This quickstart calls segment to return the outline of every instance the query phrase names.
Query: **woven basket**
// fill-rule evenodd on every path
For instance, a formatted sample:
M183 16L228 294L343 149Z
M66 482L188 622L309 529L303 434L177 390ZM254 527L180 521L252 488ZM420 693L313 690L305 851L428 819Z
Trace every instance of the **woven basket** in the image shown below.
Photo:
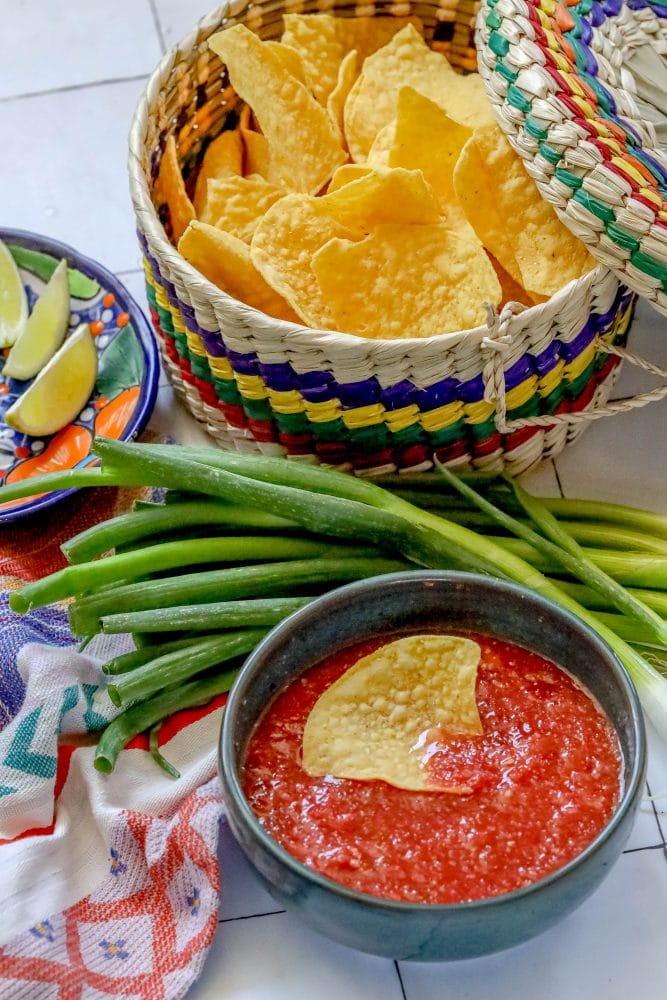
M151 315L168 375L189 409L222 446L318 460L365 474L397 470L427 470L435 458L458 466L494 469L516 474L558 453L581 432L587 420L662 397L667 390L657 390L632 401L604 406L616 376L636 296L604 265L570 284L546 302L528 309L511 303L499 313L490 310L487 327L420 340L368 340L346 334L312 330L271 318L220 292L178 254L162 224L164 206L152 204L153 190L166 137L173 133L186 183L192 184L206 141L237 122L240 104L206 38L221 27L242 21L266 39L281 36L283 10L332 11L331 3L254 3L238 0L206 17L158 66L137 109L130 137L131 189L145 265ZM477 3L445 0L440 4L365 5L335 4L336 14L417 14L423 21L427 37L463 70L474 67L473 24ZM663 372L632 357L650 371Z

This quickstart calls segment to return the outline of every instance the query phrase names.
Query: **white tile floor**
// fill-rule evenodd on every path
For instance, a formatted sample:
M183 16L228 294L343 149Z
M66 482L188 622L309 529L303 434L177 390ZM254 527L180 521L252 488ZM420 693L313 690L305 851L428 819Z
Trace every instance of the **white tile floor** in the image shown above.
M666 799L643 803L625 854L598 892L557 928L514 951L480 960L432 966L377 960L327 942L282 911L257 883L227 830L223 831L220 853L224 886L220 928L201 979L191 992L193 1000L373 1000L623 1000L663 1000L667 995L664 948L667 907ZM125 170L127 134L132 111L146 77L166 46L174 44L210 6L207 0L38 0L0 0L0 222L41 232L71 243L119 273L140 301L145 300ZM527 478L528 485L541 492L595 497L667 510L667 402L593 425L575 447ZM205 435L178 403L163 378L152 426L185 442L205 441ZM667 322L640 305L632 334L631 348L667 366ZM667 747L651 737L648 783L652 793L667 793ZM656 382L626 369L616 391L622 397Z

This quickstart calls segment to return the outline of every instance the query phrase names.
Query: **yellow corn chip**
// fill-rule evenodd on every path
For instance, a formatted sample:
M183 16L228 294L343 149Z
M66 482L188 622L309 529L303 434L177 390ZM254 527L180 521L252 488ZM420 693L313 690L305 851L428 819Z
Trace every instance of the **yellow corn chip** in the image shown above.
M373 167L361 164L349 163L343 165L336 170L330 183L328 189L328 194L332 193L350 182L366 176L372 172Z
M301 322L287 304L264 280L252 264L248 245L238 238L198 221L192 221L179 241L178 248L183 257L187 260L208 279L229 295L273 317L297 323Z
M287 70L293 76L300 82L305 84L305 74L303 64L300 53L295 49L288 45L274 40L270 40L263 43L267 46L277 55L280 61Z
M162 156L154 192L154 199L158 212L162 206L166 206L169 214L169 222L171 227L172 241L177 242L188 225L195 216L194 208L186 192L185 187L178 160L174 136L169 134Z
M494 256L488 252L488 255L500 284L501 288L501 297L500 306L504 306L507 302L518 302L528 307L534 304L530 296L512 277L499 263Z
M314 254L311 265L325 302L338 330L371 338L427 337L477 326L486 321L485 302L499 303L501 290L491 264L478 241L439 223L431 225L379 225L363 241L354 243L339 238L333 239Z
M354 49L358 52L359 65L369 55L386 44L392 36L409 22L421 26L420 20L415 17L378 17L342 18L326 14L296 14L286 13L284 17L284 30L281 41L299 51L302 58L307 85L318 101L324 106L337 84L340 64L348 52Z
M270 184L257 174L247 177L234 177L208 181L208 196L206 206L206 212L201 221L211 224L249 243L260 219L277 200L285 195L284 191Z
M498 126L492 125L476 130L463 148L454 172L455 191L470 223L484 245L500 264L530 295L552 295L570 281L587 272L594 264L584 245L560 222L551 206L544 200Z
M483 731L475 698L476 675L481 650L477 643L462 637L426 634L404 637L389 643L359 660L320 696L306 720L302 743L303 768L310 776L323 775L360 780L382 780L400 788L421 791L470 792L466 786L434 784L429 778L425 763L434 747L453 735L481 735Z
M406 225L415 225L439 222L440 210L437 202L421 171L417 170L411 171L400 168L377 167L370 172L319 199L327 212L340 223L352 230L368 233L377 226L386 223L400 223Z
M275 203L259 222L251 243L251 260L264 278L292 307L305 323L315 328L332 329L335 323L321 295L318 283L311 269L311 256L327 242L337 237L345 239L355 235L328 215L323 204L324 199L292 194Z
M358 71L358 55L356 50L351 50L340 63L336 85L327 100L326 107L331 118L337 126L343 138L344 135L344 126L343 122L344 106L350 91L356 79Z
M396 124L396 120L394 119L377 133L369 151L366 162L372 166L389 166L389 153L394 143Z
M474 72L464 76L457 73L447 94L441 102L443 108L451 118L460 123L474 129L489 124L495 124L495 119L482 77L478 73Z
M329 181L336 167L347 159L337 128L331 120L325 108L321 107L305 87L288 72L276 54L242 24L218 32L209 39L209 44L227 67L231 83L239 96L249 104L268 143L272 168L281 178L286 189L315 194Z
M351 155L357 161L365 159L378 132L395 118L399 92L402 87L411 86L443 107L447 93L459 78L444 57L430 50L421 36L412 25L407 25L391 39L388 44L367 58L346 102L344 117L345 132Z
M215 179L242 174L243 145L240 133L236 131L227 130L220 133L207 147L200 167L195 186L193 204L198 217L202 219L205 212L208 180Z
M453 179L454 169L461 151L471 134L471 129L458 124L448 117L442 108L410 87L404 87L399 94L393 140L389 149L388 162L391 167L402 167L412 170L421 170L426 180L430 184L444 212L456 201Z

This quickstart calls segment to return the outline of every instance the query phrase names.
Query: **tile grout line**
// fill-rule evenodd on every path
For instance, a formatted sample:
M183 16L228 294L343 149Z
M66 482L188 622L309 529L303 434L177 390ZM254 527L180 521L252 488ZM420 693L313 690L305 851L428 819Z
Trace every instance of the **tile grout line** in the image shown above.
M665 846L665 837L660 819L655 803L656 802L651 798L651 804L653 812L654 817L657 825L660 836L663 842L663 846ZM651 796L653 795L648 779L646 785L648 791L648 795Z
M630 854L634 854L645 851L665 850L667 846L664 841L657 844L634 848L625 849L622 853L624 855Z
M561 478L557 466L555 459L551 459L551 463L553 468L561 498L565 498L565 493L563 488Z
M156 5L155 0L148 0L149 5L152 15L157 36L162 55L166 54L167 47L163 29L159 18L159 14Z
M57 94L62 94L84 90L91 88L103 87L120 83L144 81L148 79L148 74L145 73L137 75L89 81L84 83L65 85L58 87L13 95L4 96L0 97L0 104L5 104L14 101L19 101L42 97Z
M268 911L260 913L243 915L229 918L222 918L218 920L219 925L232 922L236 922L253 919L275 915L281 915L287 912L283 909L272 911Z

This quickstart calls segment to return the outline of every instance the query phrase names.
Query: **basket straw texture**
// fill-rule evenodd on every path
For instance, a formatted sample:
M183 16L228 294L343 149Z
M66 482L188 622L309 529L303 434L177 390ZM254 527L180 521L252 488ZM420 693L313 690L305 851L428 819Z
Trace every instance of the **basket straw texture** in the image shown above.
M423 20L427 36L462 70L473 67L472 30L476 3L448 0L441 4L385 5L248 3L240 0L209 15L157 68L137 109L130 136L130 181L145 266L151 315L169 377L189 408L222 446L304 458L353 469L359 474L431 468L434 457L460 467L488 468L516 474L557 453L583 430L585 418L600 415L619 368L618 346L624 342L635 297L608 268L600 267L569 285L546 302L526 310L516 303L505 306L500 314L491 309L486 327L419 340L368 340L349 335L308 329L273 319L222 293L188 264L169 241L169 221L163 205L153 203L154 187L166 138L173 133L186 184L192 185L206 142L238 120L240 105L206 39L215 29L241 21L267 39L281 36L283 10L313 12L324 8L338 15L415 13Z

